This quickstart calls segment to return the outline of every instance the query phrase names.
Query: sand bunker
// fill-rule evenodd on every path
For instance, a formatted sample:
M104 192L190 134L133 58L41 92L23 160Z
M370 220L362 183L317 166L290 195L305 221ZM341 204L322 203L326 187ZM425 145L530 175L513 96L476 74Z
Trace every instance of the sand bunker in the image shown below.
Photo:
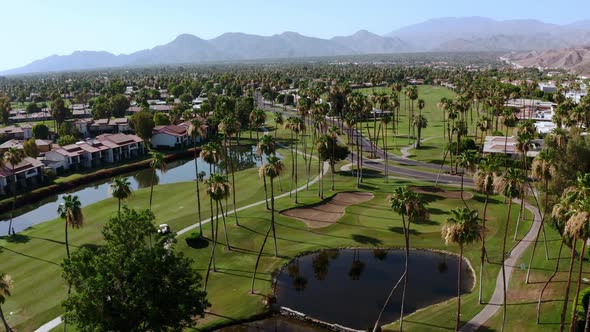
M453 199L461 199L461 194L460 190L454 191L449 191L445 189L437 187L427 186L423 186L419 187L410 187L409 189L414 192L420 194L434 195L446 198ZM463 191L463 198L466 200L473 198L473 194L467 191Z
M303 221L309 228L320 228L329 226L337 222L344 214L346 207L355 204L365 202L370 200L375 196L371 193L367 192L342 192L337 194L333 197L321 203L313 205L286 210L280 213L283 215Z

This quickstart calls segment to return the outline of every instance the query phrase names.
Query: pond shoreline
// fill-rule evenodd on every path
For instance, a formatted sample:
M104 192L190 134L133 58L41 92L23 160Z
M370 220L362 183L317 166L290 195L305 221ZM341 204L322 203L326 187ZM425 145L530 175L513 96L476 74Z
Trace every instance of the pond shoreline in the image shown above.
M57 194L61 194L65 192L74 190L93 182L107 179L117 175L123 174L142 169L148 168L150 163L150 159L146 159L129 164L122 165L106 169L100 169L94 172L82 175L83 176L68 181L41 187L18 196L16 200L15 209L22 207L28 204L33 204L43 199ZM194 156L195 148L189 148L189 149L165 155L166 161L172 161ZM0 201L0 210L5 211L11 211L14 200L13 196ZM200 152L200 146L195 149Z
M276 290L278 277L281 271L298 258L328 250L377 250L406 250L402 247L352 247L342 247L327 249L308 250L299 253L284 264L274 270L271 274L272 278L271 284L272 293L268 296L264 296L266 306L266 310L262 313L257 314L245 319L226 323L226 324L204 329L205 331L209 331L232 326L243 324L270 317L274 315L282 316L297 320L311 325L329 330L349 332L364 331L341 325L337 323L331 323L314 318L304 313L289 308L276 305ZM428 248L410 248L411 251L420 251L443 254L459 258L459 254L447 250ZM463 256L463 261L471 272L474 281L470 289L470 293L475 288L477 281L475 269L469 259ZM417 310L407 315L410 316L418 312L434 306L443 304L456 298L454 297L439 303L435 303L426 307ZM380 325L382 326L394 323L394 322L385 322Z

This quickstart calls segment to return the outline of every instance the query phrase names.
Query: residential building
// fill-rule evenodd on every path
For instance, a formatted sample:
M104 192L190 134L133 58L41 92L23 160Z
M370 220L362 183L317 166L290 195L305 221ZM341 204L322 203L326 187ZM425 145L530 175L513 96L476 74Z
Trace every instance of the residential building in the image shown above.
M503 136L486 136L483 149L483 154L488 154L501 153L506 154L514 158L520 155L516 148L518 142L516 138L511 136L507 137ZM527 157L535 157L543 147L543 139L535 139L531 141L531 145L529 150L527 153Z
M55 148L45 154L43 161L47 167L57 170L77 169L82 167L87 168L97 167L105 163L111 163L133 158L145 153L144 141L136 135L129 135L118 133L116 134L102 134L93 139L88 139L69 145Z
M3 144L0 144L0 152L4 152L13 147L19 149L23 149L24 140L13 140L15 139L4 142ZM37 148L40 153L44 153L50 151L53 143L52 141L48 140L35 139L35 142L37 146Z
M0 136L3 136L8 139L26 140L32 137L32 126L28 124L20 126L13 125L0 128Z
M33 186L43 181L43 163L33 158L25 157L22 161L13 167L10 163L5 163L0 169L0 194L4 195L7 194L12 194L20 192L31 186Z
M157 148L176 148L180 147L185 146L189 143L189 137L187 131L190 125L190 122L185 122L178 125L174 125L156 126L153 130L151 141L152 145Z

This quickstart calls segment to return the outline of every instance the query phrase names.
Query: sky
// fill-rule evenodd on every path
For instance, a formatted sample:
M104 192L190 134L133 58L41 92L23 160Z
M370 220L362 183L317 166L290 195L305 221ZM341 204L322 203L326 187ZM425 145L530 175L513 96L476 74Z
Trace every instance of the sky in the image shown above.
M35 60L55 54L65 55L77 50L108 51L115 54L128 53L168 43L181 33L190 33L208 40L226 32L240 32L263 35L270 35L287 31L294 31L305 35L323 38L353 34L357 30L365 29L378 34L385 34L401 27L439 17L483 16L498 19L535 19L550 23L563 24L590 18L590 0L566 0L557 2L546 0L397 0L232 0L103 0L97 1L75 0L0 0L0 35L3 46L0 52L0 71L25 65Z

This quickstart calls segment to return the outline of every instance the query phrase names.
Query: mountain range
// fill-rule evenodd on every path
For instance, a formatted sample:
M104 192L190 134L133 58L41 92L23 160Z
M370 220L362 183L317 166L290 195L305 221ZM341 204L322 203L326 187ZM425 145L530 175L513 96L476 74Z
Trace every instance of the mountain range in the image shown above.
M584 75L590 75L590 47L576 47L572 48L556 49L541 51L535 51L512 54L506 57L511 63L526 67L558 68L562 68L574 73Z
M267 59L390 53L423 52L529 51L590 45L590 20L575 22L571 24L559 25L533 20L508 20L500 21L482 17L463 17L459 18L438 18L401 28L382 36L363 30L352 35L324 39L306 36L293 32L286 32L269 36L263 36L241 33L226 33L215 38L207 40L188 34L181 34L169 43L133 53L117 55L102 51L76 51L69 55L54 55L33 62L25 66L0 73L4 75L10 75L45 72L95 69L113 67L135 67L146 66Z

